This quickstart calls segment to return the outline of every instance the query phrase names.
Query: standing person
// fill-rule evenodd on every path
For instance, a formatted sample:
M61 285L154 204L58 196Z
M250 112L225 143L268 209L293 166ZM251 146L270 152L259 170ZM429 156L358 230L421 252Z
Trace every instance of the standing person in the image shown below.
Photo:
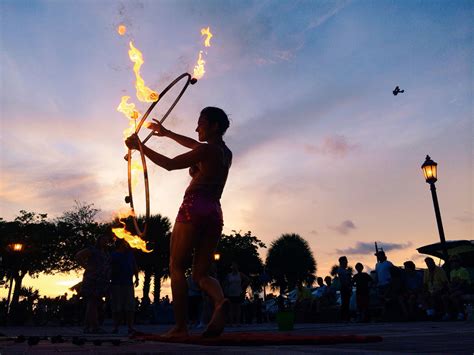
M339 278L340 285L341 301L341 320L346 321L350 321L350 313L349 308L350 300L352 292L352 286L351 273L348 267L348 260L346 256L341 256L339 259L339 267L337 270L337 274Z
M118 328L124 314L128 328L128 334L133 334L135 331L133 327L135 311L135 300L134 287L138 287L139 279L138 269L134 255L128 243L122 239L116 240L116 250L111 255L111 302L114 325L112 333L118 333ZM133 276L135 276L135 284L133 281Z
M223 136L229 126L229 121L226 114L222 109L215 107L206 107L201 111L197 125L198 141L188 137L177 134L163 127L158 121L148 124L148 128L152 129L156 135L170 138L187 148L192 150L174 158L169 158L149 148L140 142L137 135L130 136L125 142L130 149L138 149L141 143L145 155L157 165L167 170L188 169L192 179L184 195L184 199L177 216L172 233L170 251L170 271L174 310L176 325L163 337L188 337L188 331L186 323L187 307L187 289L185 273L188 261L194 253L194 258L192 266L192 277L201 289L210 296L214 304L214 311L211 320L203 334L206 337L219 336L223 331L225 324L225 316L230 305L228 300L224 298L223 292L218 280L209 276L209 270L213 261L213 256L223 228L223 216L220 203L220 199L225 185L232 160L232 153L223 140Z
M390 285L391 277L391 269L394 265L389 261L388 261L384 251L379 251L375 254L377 258L377 262L375 268L376 274L377 288L379 295L385 298L387 292Z
M107 234L99 236L94 246L83 249L74 256L78 262L85 270L83 275L83 279L80 292L86 301L85 326L84 333L102 334L107 332L99 327L99 309L102 305L103 298L108 294L110 283L110 257L107 248L107 244L111 238L111 229Z
M236 262L232 262L231 267L231 272L227 274L225 281L226 296L227 296L231 303L230 312L230 325L234 324L239 325L241 318L241 307L242 303L245 298L245 291L249 285L250 281L248 277L243 273L239 271L238 265Z
M369 305L369 295L370 287L372 283L372 279L369 274L363 271L364 266L360 263L355 264L355 269L357 270L357 274L353 276L353 282L356 287L356 297L357 307L359 314L359 321L365 322L369 322L369 315L368 311Z
M423 275L421 272L417 272L415 263L412 260L404 262L404 268L402 276L402 292L399 298L399 303L403 314L406 319L411 320L415 320L418 310L417 303L421 295L423 288Z
M463 296L470 293L471 289L471 282L469 272L467 269L461 266L461 258L457 255L452 255L449 261L451 269L450 274L450 281L448 292L444 295L443 300L445 307L446 313L443 318L446 319L451 319L451 315L449 311L451 310L455 312L457 320L464 320L464 313Z
M446 294L449 284L446 273L442 268L437 266L431 257L426 257L425 261L427 268L424 272L423 280L424 290L424 307L429 318L435 317L437 312L444 309L442 301L443 296Z

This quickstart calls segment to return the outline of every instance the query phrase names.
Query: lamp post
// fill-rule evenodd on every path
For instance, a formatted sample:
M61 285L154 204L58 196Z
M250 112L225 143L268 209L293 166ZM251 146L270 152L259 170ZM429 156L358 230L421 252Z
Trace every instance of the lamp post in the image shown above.
M8 247L14 254L18 254L22 252L24 245L21 243L10 243ZM10 307L11 293L13 284L13 280L14 278L12 274L10 277L10 283L7 301L7 316L10 312ZM17 255L14 256L17 257Z
M435 162L427 155L425 161L421 167L423 171L426 182L430 184L430 188L432 196L438 229L440 238L442 251L445 262L448 267L449 265L449 260L444 232L438 201L435 184L437 180L437 163ZM449 269L447 274L449 275Z

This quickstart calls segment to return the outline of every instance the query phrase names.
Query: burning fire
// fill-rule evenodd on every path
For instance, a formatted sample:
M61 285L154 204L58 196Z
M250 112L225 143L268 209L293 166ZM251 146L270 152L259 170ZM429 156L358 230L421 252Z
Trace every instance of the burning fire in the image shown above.
M204 65L205 65L205 61L202 59L202 55L203 51L200 51L199 54L198 58L197 63L194 68L193 75L194 78L197 79L201 79L203 76L205 72Z
M142 53L138 49L134 47L132 42L130 42L129 57L134 64L133 68L136 78L136 95L139 100L143 102L155 102L158 98L158 94L146 86L144 81L140 74L140 69L144 62ZM119 213L118 218L122 226L121 228L113 228L112 230L116 237L123 239L133 248L139 249L147 253L152 252L146 248L146 242L137 235L135 235L125 229L125 223L121 220L131 216L135 216L133 209L129 209L125 212ZM123 113L129 119L129 126L123 131L124 139L127 138L136 131L136 121L141 115L134 103L128 102L131 96L122 96L121 101L116 110ZM131 160L131 182L132 186L136 186L141 172L143 172L143 167L140 161L135 161ZM120 35L120 25L118 31Z
M124 139L128 138L131 135L135 132L136 124L136 120L140 116L140 112L135 109L135 104L133 103L127 103L130 98L129 96L123 96L121 100L121 102L117 108L117 111L122 112L128 119L129 117L129 126L123 131Z
M145 86L145 83L143 79L140 74L140 69L144 62L142 53L138 49L134 47L132 42L130 40L130 49L128 53L130 59L134 64L133 70L134 70L136 77L136 85L135 83L136 90L136 94L138 99L143 102L153 102L158 100L158 94L149 88Z
M203 76L205 72L205 70L204 66L206 62L203 58L203 52L204 51L200 50L196 64L193 71L193 78L197 79L201 79ZM204 45L205 47L209 47L211 46L210 41L213 36L213 35L210 30L210 26L206 28L202 28L201 31L201 35L206 37L204 41Z
M140 115L139 111L135 110L135 104L133 103L127 103L130 98L130 96L123 96L121 100L121 102L117 108L117 111L124 113L124 115L131 119L136 120Z
M127 30L126 26L124 25L119 25L117 29L117 31L120 36L124 36Z
M144 252L149 254L153 250L148 250L146 246L146 242L138 236L134 235L125 229L125 224L122 220L130 216L134 215L134 211L130 209L131 210L121 213L119 212L117 217L119 221L122 226L121 228L112 228L112 231L117 238L124 239L132 248L139 249Z
M203 36L207 36L204 43L205 47L211 47L210 40L213 36L213 35L210 31L210 27L206 27L208 28L202 28L201 31L201 35Z

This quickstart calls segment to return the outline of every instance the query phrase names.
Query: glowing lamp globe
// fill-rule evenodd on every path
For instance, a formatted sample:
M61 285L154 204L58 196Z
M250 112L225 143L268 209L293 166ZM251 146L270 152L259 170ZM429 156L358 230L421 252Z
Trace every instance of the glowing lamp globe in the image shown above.
M11 244L11 249L16 252L21 252L23 249L23 244L19 243L15 243Z
M219 253L215 253L214 256L214 260L216 261L220 260L220 254Z
M435 162L427 155L425 161L421 167L423 171L426 182L431 184L437 181L437 163Z

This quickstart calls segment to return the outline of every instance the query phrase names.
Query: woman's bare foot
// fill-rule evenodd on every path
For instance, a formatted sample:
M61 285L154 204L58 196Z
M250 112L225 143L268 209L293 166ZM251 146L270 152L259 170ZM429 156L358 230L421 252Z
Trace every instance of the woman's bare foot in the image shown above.
M206 337L217 337L221 335L224 329L225 325L225 320L230 308L230 302L228 299L224 299L220 304L216 306L211 320L206 329L201 336Z
M175 326L167 332L159 336L162 338L168 339L177 338L185 338L189 336L187 329L188 328L183 328Z

